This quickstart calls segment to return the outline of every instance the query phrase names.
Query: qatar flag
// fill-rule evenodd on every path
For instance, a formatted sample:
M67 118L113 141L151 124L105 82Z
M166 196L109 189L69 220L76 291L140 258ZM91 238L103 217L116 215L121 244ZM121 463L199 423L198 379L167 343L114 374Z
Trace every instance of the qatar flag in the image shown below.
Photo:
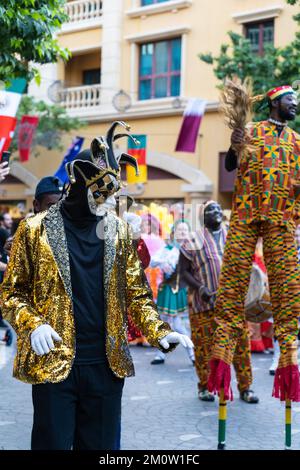
M188 152L195 152L197 141L198 134L200 126L205 110L206 105L206 101L201 99L191 98L193 99L189 99L188 103L183 115L183 120L177 142L176 146L175 151Z
M10 87L4 90L0 90L0 158L3 151L7 151L11 142L13 136L17 121L16 116L19 105L21 100L22 94L25 89L26 85L26 81L23 79L13 79L11 83Z

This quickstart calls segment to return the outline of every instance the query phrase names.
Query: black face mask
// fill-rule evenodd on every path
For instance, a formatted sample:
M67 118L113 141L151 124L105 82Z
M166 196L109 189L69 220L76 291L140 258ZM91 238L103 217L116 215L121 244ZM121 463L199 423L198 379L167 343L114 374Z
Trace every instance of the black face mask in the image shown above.
M204 225L210 230L216 231L217 230L221 227L223 216L222 210L219 204L215 203L212 203L205 209L204 214Z
M91 212L90 207L88 201L88 189L85 180L79 172L76 172L76 181L71 184L68 193L66 197L63 201L62 208L65 215L69 217L73 221L81 225L89 221L94 220L96 216ZM84 150L78 154L77 159L80 159L82 161L91 162L91 155L90 150Z
M88 192L84 193L83 188L75 187L77 186L72 186L68 194L62 203L62 206L72 220L85 220L89 219L91 220L95 218L94 214L91 213L87 197L87 193Z

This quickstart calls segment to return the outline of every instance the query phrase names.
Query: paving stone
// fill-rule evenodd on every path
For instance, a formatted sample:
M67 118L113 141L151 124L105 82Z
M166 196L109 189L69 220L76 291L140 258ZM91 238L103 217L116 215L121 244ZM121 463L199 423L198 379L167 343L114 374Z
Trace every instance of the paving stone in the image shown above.
M201 402L197 397L197 379L194 368L189 364L183 348L178 348L172 353L167 355L165 363L156 367L150 365L151 356L155 355L155 350L132 347L131 352L136 362L136 376L125 381L122 409L122 449L134 450L138 449L145 450L194 450L217 449L218 411L218 400L212 403ZM266 357L262 354L253 354L254 383L252 387L260 399L259 405L249 405L238 399L236 385L232 384L236 398L233 403L228 403L227 438L227 450L246 449L255 450L284 449L284 405L272 397L273 377L269 376L268 369L272 361L272 356ZM8 348L8 363L0 371L0 449L29 449L32 420L31 387L12 378L13 348ZM296 404L292 406L293 414L293 431L292 449L300 450L300 406ZM200 436L184 441L180 441L180 436Z

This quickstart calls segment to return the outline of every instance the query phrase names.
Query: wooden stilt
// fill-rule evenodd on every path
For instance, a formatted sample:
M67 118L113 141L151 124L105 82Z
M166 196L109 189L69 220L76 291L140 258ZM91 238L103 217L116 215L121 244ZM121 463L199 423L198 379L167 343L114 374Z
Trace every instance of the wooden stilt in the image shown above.
M291 444L292 440L291 435L292 417L291 408L291 400L287 399L286 398L285 405L285 449L287 450L291 450Z
M224 398L224 389L220 389L219 406L219 419L218 426L219 424L218 433L218 450L225 450L226 432L227 409L227 403L225 399Z

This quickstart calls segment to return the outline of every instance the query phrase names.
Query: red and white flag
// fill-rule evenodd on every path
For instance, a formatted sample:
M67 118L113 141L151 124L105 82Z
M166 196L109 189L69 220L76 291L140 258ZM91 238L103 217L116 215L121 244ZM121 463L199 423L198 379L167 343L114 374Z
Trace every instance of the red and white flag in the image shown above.
M197 141L198 134L200 126L205 110L206 105L206 101L201 99L193 98L189 99L188 103L183 115L183 120L177 142L176 146L175 151L188 152L195 152Z
M0 158L3 151L7 151L12 140L17 121L16 116L19 105L21 100L22 94L26 86L26 81L23 79L16 79L12 81L10 87L4 90L0 90Z

